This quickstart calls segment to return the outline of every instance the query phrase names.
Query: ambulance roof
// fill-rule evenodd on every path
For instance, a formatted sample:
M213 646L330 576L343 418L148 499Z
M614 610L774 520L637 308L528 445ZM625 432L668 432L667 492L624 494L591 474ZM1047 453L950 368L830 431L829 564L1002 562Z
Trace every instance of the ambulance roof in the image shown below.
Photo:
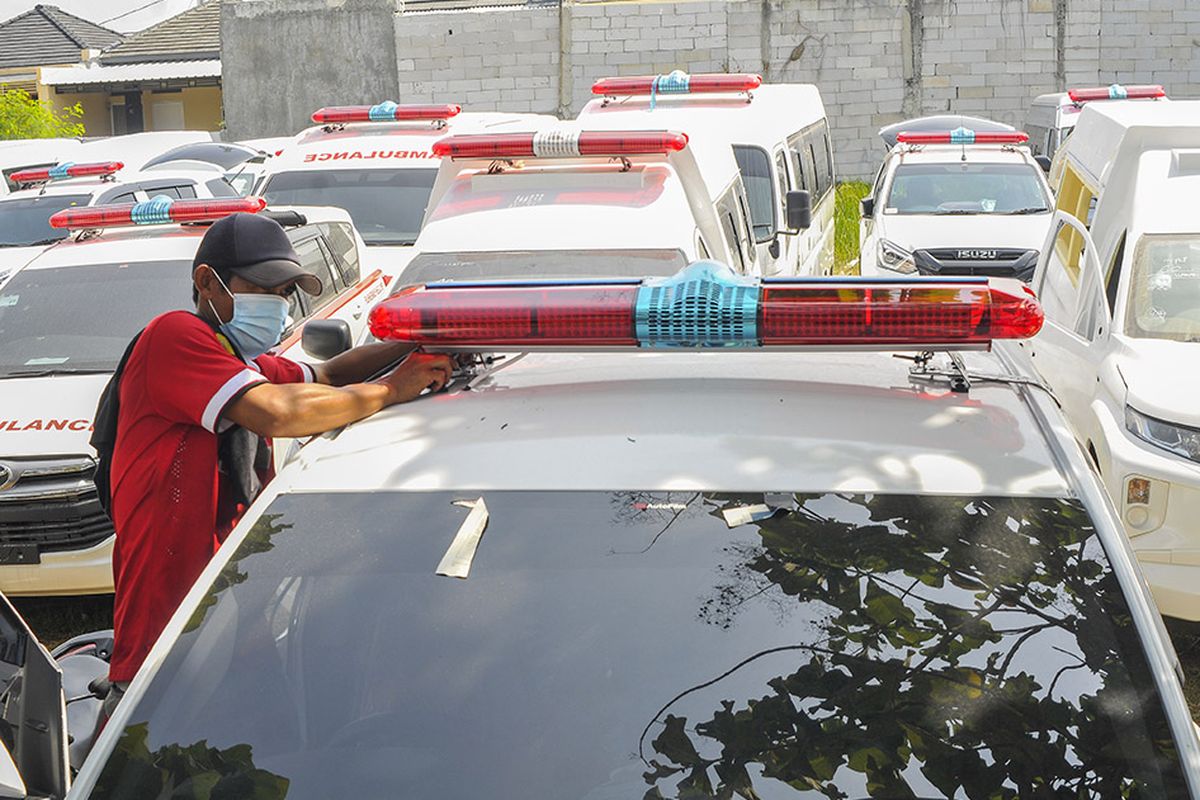
M612 99L596 98L587 103L577 119L588 128L664 128L686 132L696 144L712 137L726 143L756 144L768 148L825 117L825 111L818 88L810 84L765 84L753 91L753 99L748 103L745 94L656 95L651 110L651 97L643 95Z
M1131 157L1134 153L1152 149L1195 148L1200 146L1200 101L1146 102L1119 102L1087 103L1076 124L1075 132L1064 147L1064 156L1084 172L1084 178L1095 187L1101 187L1107 182L1110 170L1118 159Z
M1200 233L1200 221L1197 221L1194 209L1196 199L1200 194L1200 138L1196 147L1187 149L1155 149L1132 155L1137 161L1136 169L1131 170L1132 190L1129 194L1133 201L1127 204L1129 229L1147 233Z
M538 166L499 174L471 173L460 174L429 217L415 244L419 252L675 248L692 242L697 228L678 175L668 163L635 164L627 173L615 165L593 163L561 165L539 162Z
M509 131L535 128L554 118L543 115L482 112L463 112L447 120L445 126L439 127L426 122L352 123L341 126L313 126L296 135L292 143L282 148L282 153L269 161L269 174L299 170L318 170L353 166L357 168L416 167L437 168L439 161L429 150L432 143L452 133L479 133L494 130Z
M282 491L437 490L441 489L672 490L700 489L1063 496L1071 493L1028 406L1012 386L980 384L965 395L912 383L907 363L887 353L632 352L617 354L534 353L468 391L455 387L449 392L392 408L305 448L297 466L281 473ZM994 353L966 353L967 367L986 373L1009 372Z

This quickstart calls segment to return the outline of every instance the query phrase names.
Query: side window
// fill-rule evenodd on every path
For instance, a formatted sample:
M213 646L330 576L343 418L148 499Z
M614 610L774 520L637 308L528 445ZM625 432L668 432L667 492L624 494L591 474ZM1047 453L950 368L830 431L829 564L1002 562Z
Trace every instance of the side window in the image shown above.
M1056 201L1056 207L1068 213L1087 226L1090 222L1095 206L1096 197L1071 164L1067 163ZM1073 229L1064 225L1058 233L1055 243L1056 254L1061 261L1073 285L1078 286L1083 241L1082 237Z
M223 178L215 178L206 182L206 186L213 197L236 197L241 196L237 189L228 181ZM253 177L249 175L248 180L253 181Z
M830 187L831 179L831 168L829 160L828 130L826 124L822 121L819 125L811 129L808 135L808 147L814 167L815 181L815 188L813 200L814 205L823 197Z
M710 253L701 234L697 229L696 236L696 246L698 258L706 260L711 258Z
M739 236L746 263L751 266L756 262L756 249L751 236L751 220L747 206L745 194L739 193L737 199L741 213L738 217L738 223Z
M316 236L309 236L298 241L294 241L293 245L300 258L300 264L302 268L315 274L320 278L322 285L322 291L320 295L306 300L312 310L319 309L335 296L340 289L331 271L325 255Z
M736 219L738 213L731 189L725 193L717 205L717 212L732 262L728 265L737 272L746 273L746 267L743 257L739 234L739 227Z
M338 270L346 286L353 286L361 280L361 272L358 249L354 238L348 226L342 223L322 223L319 227L323 232L326 243L332 252L334 264Z
M766 151L761 148L753 146L738 145L733 148L749 201L750 219L756 242L766 242L771 240L776 232L775 210L777 203L774 193L774 180L771 170L771 161Z
M133 192L124 192L105 199L103 204L129 204L138 202Z
M197 197L194 185L188 184L171 187L175 192L175 196L181 199L193 199Z
M788 138L788 142L793 168L796 188L812 192L816 189L813 185L813 165L806 146L804 134L800 133Z
M1126 234L1122 233L1113 261L1109 266L1106 281L1105 292L1109 314L1114 313L1124 257Z
M835 164L832 149L832 145L827 122L823 120L821 126L825 147L827 175L827 186L831 187L835 184L836 176Z

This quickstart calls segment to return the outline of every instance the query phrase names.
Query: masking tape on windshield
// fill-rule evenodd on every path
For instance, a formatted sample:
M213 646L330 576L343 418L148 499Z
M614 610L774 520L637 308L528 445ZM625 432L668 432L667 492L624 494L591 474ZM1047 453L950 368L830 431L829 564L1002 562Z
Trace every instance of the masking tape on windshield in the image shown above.
M728 527L732 528L769 518L780 509L763 504L754 505L723 509L722 514Z
M456 505L472 508L463 522L436 569L437 575L464 579L468 577L477 548L488 522L488 512L484 501L482 497L474 501L455 501Z

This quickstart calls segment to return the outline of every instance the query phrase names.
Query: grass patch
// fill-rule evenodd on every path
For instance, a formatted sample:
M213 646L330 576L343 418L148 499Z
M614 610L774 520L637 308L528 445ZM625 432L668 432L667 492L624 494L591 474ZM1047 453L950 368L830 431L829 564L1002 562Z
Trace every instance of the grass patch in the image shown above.
M835 274L858 274L859 245L860 200L870 192L870 185L864 182L857 181L841 183L836 187L835 204Z
M113 595L92 596L60 597L15 597L10 600L29 626L32 632L47 649L52 649L74 635L112 628Z

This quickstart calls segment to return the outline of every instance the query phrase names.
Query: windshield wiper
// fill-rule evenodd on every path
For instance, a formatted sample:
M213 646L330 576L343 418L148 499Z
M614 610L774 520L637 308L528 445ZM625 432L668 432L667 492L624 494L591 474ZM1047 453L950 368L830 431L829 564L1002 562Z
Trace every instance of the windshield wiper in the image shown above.
M19 370L0 373L0 379L40 377L63 375L79 375L108 374L112 372L112 368L95 368L85 369L63 368L45 368L41 369Z
M1006 212L1002 212L1007 215L1025 215L1039 213L1045 213L1049 212L1049 209L1045 207L1028 207Z
M0 243L0 248L29 247L47 245L55 243L59 241L64 237L51 238L26 242L8 242Z
M958 209L954 210L935 211L935 215L971 215L983 213L987 213L979 210L969 210Z

